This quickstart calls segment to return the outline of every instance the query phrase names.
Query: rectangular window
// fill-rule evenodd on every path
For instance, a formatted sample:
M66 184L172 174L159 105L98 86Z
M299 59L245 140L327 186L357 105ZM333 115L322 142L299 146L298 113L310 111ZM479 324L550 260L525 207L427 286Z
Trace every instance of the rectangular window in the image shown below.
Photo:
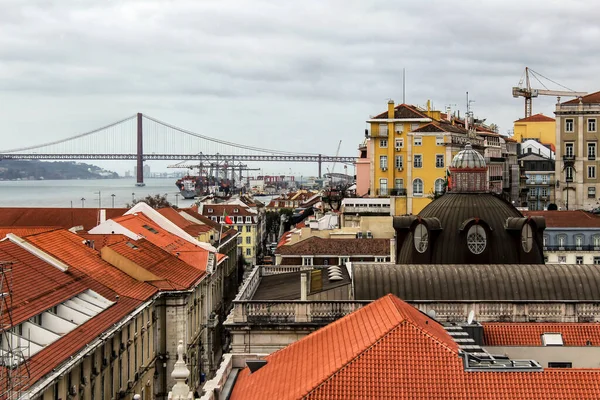
M341 265L345 265L348 261L349 263L349 257L339 257L339 264Z
M387 156L380 156L380 168L383 170L387 170L388 165L387 160Z
M548 368L572 368L572 363L570 362L548 362Z
M217 222L217 217L215 216L211 216L211 220L215 222Z
M248 225L244 227L246 228L245 229L247 233L250 233L252 231L252 227Z
M395 131L398 133L403 133L404 129L404 124L402 123L396 123L395 126Z
M395 168L401 170L399 169L403 169L403 156L401 155L397 155L399 156L395 156Z
M395 149L398 150L402 149L404 146L404 139L402 138L399 138L395 139Z
M595 198L596 196L596 188L594 187L588 187L588 198Z
M544 187L542 187L540 191L541 196L543 197L547 197L548 195L548 188Z
M251 236L246 236L245 239L245 243L247 244L251 244L251 240L252 240Z
M421 168L422 166L422 155L415 155L414 158L414 167L417 168Z
M414 146L422 146L422 137L418 136L416 137L414 137Z
M574 143L570 142L569 143L565 143L565 156L568 157L573 157L574 155Z
M239 236L237 238L237 243L238 245L243 243L243 237Z
M583 264L583 256L576 256L576 264L579 265Z
M307 266L312 266L313 264L313 257L302 257L302 265Z
M379 184L379 195L381 195L385 196L388 194L387 185L387 179L383 178L381 178Z
M572 167L569 167L565 168L565 175L566 179L568 182L572 182L573 180L573 176L574 176L573 172L573 168Z
M379 136L388 136L388 124L386 123L384 124L379 124Z
M566 262L566 256L558 256L558 263L563 264L567 263Z
M588 132L596 132L596 119L594 118L590 118L587 120L588 126L587 124Z
M236 223L241 224L243 223L243 217L241 216L237 216L236 219Z
M596 177L596 167L592 165L590 166L588 166L588 178L591 179L595 179Z
M565 132L574 132L574 119L565 119Z
M444 166L444 155L438 155L440 154L436 155L436 168L443 168Z
M375 262L380 263L386 262L386 257L375 257Z
M402 178L399 178L395 179L395 188L398 189L403 189L404 187L403 179Z
M436 146L443 146L444 144L444 137L436 137Z
M246 248L246 256L252 256L252 249L250 248Z
M388 146L388 140L386 139L380 139L379 143L379 147L382 148L387 148Z
M596 158L596 143L594 142L588 142L587 147L588 155L587 153L588 159L589 160L595 160Z
M250 216L246 216L245 221L247 224L251 224L253 221L252 222L252 217Z
M418 129L419 127L419 123L412 123L411 126L411 131L414 131Z
M596 256L594 256L593 261L594 264L596 265L600 265L600 257Z

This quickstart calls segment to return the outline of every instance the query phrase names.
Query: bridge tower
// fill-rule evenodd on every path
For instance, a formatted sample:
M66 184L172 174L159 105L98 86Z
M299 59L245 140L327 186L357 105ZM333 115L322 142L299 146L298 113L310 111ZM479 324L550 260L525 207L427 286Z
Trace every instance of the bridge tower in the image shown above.
M143 117L142 113L137 113L137 175L136 186L145 186L144 179L143 163L144 159L143 154Z

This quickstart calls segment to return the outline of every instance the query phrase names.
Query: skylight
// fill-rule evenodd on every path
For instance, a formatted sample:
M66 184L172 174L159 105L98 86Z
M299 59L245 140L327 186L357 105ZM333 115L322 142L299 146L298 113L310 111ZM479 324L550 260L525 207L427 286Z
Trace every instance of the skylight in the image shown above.
M15 326L0 337L0 365L15 366L27 358L31 357L66 334L72 331L114 304L114 303L89 289Z
M143 229L144 228L155 234L156 234L160 233L155 229L152 227L148 225L143 225Z

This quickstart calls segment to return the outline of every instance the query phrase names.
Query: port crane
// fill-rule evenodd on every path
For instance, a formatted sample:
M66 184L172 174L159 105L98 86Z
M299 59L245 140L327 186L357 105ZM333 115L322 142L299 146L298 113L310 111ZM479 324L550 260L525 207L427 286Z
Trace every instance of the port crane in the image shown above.
M585 96L587 92L577 92L553 81L527 67L526 68L519 82L518 86L512 88L513 98L524 97L525 101L525 118L532 116L532 99L541 95L548 96L557 96L558 103L560 101L560 97L576 97ZM549 90L542 82L539 78L542 78L559 86L567 90ZM531 81L530 76L537 80L545 89L536 89L531 87Z

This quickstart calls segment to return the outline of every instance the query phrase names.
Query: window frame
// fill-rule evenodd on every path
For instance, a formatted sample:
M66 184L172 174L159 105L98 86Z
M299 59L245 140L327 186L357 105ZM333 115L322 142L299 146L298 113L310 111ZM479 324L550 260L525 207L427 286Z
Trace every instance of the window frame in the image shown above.
M445 142L443 136L437 136L436 139L436 146L443 146Z
M426 252L429 246L429 232L425 224L420 223L415 226L413 233L413 243L414 247L417 252L422 254Z
M595 118L588 118L587 121L587 130L589 133L593 133L597 132L597 119ZM590 129L590 128L593 124L593 129Z
M386 139L380 139L379 142L379 147L382 148L388 148L388 140Z
M521 233L521 246L524 252L526 253L530 253L533 248L534 241L534 237L533 230L530 224L526 223L522 226Z
M418 178L413 179L412 185L413 192L413 196L417 196L419 197L423 196L424 190L424 182L421 178L417 177ZM416 191L415 188L415 183L416 185L418 180L419 181L420 187L420 191Z
M387 155L380 155L379 160L379 166L381 170L386 169L387 171L388 165Z
M445 181L443 178L437 178L434 182L434 193L436 194L440 194L444 193L444 189ZM437 188L438 182L441 182L440 190L438 192Z
M413 157L413 168L423 168L423 155L421 154L414 154ZM419 160L419 164L417 167L417 160Z
M413 146L415 147L419 147L423 145L423 137L421 136L414 136L413 139Z
M573 133L574 132L574 128L575 122L574 118L565 118L565 122L564 131L569 133Z
M435 164L436 168L444 168L445 166L445 158L443 154L436 154ZM441 158L441 165L439 165L438 161L440 160Z
M596 160L597 148L597 143L595 142L587 142L587 157L589 161L593 161Z
M314 264L314 257L312 256L302 256L302 265L305 266L313 266Z
M596 166L594 165L588 165L587 168L587 175L588 179L596 179Z
M472 224L467 231L466 238L467 249L474 255L480 255L486 251L487 247L487 233L485 229L482 225L478 224ZM477 236L482 239L482 241L478 240ZM479 247L483 245L480 249Z
M404 167L403 155L396 155L394 160L396 169L403 169Z

